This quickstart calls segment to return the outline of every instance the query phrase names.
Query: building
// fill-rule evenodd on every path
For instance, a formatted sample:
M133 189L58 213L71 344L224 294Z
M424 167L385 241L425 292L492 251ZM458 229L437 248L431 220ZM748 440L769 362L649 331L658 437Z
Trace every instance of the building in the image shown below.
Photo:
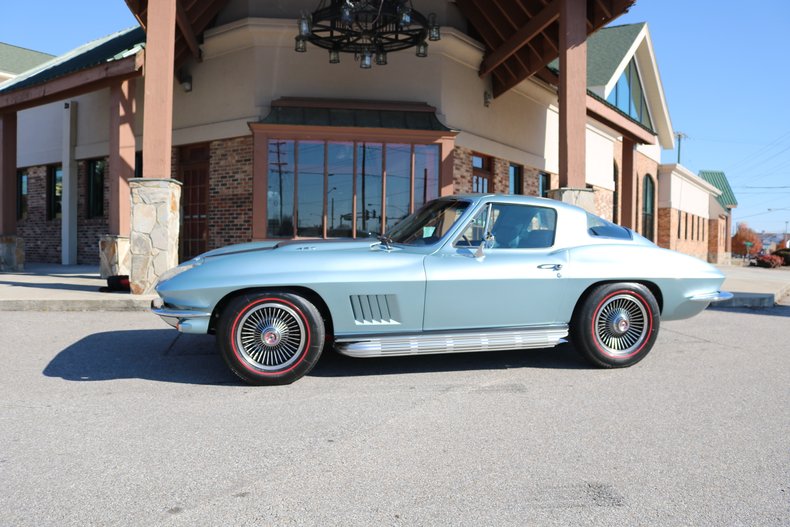
M734 193L724 172L718 171L703 170L699 172L699 177L706 181L721 192L716 196L711 196L710 201L709 230L710 234L709 243L709 254L708 261L720 264L729 264L732 256L732 209L736 208L738 203Z
M297 38L299 16L315 2L197 0L177 16L175 0L128 3L142 25L92 42L0 86L0 203L1 265L12 266L27 261L98 263L106 274L131 274L137 291L145 291L165 268L208 249L232 243L274 238L360 236L385 229L433 196L464 192L509 192L542 195L576 203L658 241L661 219L658 188L661 148L673 148L673 132L647 24L601 28L632 5L632 1L589 2L565 0L549 3L513 0L507 17L497 6L481 1L416 0L413 8L433 15L442 38L428 42L427 57L411 50L389 53L379 66L363 54L334 54ZM26 187L26 213L15 206Z

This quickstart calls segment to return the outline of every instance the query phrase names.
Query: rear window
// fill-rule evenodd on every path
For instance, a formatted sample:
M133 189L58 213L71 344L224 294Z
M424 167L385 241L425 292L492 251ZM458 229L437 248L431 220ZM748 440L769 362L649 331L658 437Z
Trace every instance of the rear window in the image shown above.
M615 224L592 214L588 213L587 216L587 224L588 232L591 236L600 237L620 239L632 239L631 231L624 227Z

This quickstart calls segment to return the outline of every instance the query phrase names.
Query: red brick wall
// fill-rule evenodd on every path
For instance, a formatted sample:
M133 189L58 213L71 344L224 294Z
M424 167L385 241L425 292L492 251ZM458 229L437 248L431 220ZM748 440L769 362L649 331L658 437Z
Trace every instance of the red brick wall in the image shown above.
M708 261L708 247L711 242L711 237L716 235L710 229L712 222L704 218L682 211L671 208L660 208L658 212L659 226L657 233L657 242L659 246L687 254Z
M98 265L100 260L99 253L99 240L102 235L108 234L109 230L108 220L109 208L109 175L108 158L105 158L105 170L103 196L103 217L88 218L88 160L78 161L78 207L77 220L78 228L77 241L78 245L77 252L77 260L79 264Z
M209 210L208 223L209 235L208 246L209 250L231 244L248 242L252 239L253 159L253 140L252 135L238 138L214 141L210 143Z
M454 194L472 193L472 178L473 174L472 161L473 150L456 146L454 149L454 167L453 172Z
M47 220L47 166L37 166L26 169L28 176L28 212L27 219L18 221L17 233L25 240L25 259L27 263L61 263L61 219Z
M493 187L492 192L497 193L506 194L510 193L509 184L509 171L510 163L505 160L497 158L492 158L492 178Z

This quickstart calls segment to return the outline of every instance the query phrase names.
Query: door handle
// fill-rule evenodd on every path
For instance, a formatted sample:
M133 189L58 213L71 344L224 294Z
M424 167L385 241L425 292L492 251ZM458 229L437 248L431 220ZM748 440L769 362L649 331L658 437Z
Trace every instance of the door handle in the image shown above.
M537 266L539 270L540 269L544 269L549 270L558 271L562 269L562 264L542 264Z

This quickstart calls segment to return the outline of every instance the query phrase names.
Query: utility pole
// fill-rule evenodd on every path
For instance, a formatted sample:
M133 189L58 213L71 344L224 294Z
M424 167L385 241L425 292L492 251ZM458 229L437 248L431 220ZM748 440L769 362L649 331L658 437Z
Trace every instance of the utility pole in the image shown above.
M687 139L690 137L682 131L678 131L674 134L677 139L678 143L677 150L677 164L681 164L681 148L683 139Z

